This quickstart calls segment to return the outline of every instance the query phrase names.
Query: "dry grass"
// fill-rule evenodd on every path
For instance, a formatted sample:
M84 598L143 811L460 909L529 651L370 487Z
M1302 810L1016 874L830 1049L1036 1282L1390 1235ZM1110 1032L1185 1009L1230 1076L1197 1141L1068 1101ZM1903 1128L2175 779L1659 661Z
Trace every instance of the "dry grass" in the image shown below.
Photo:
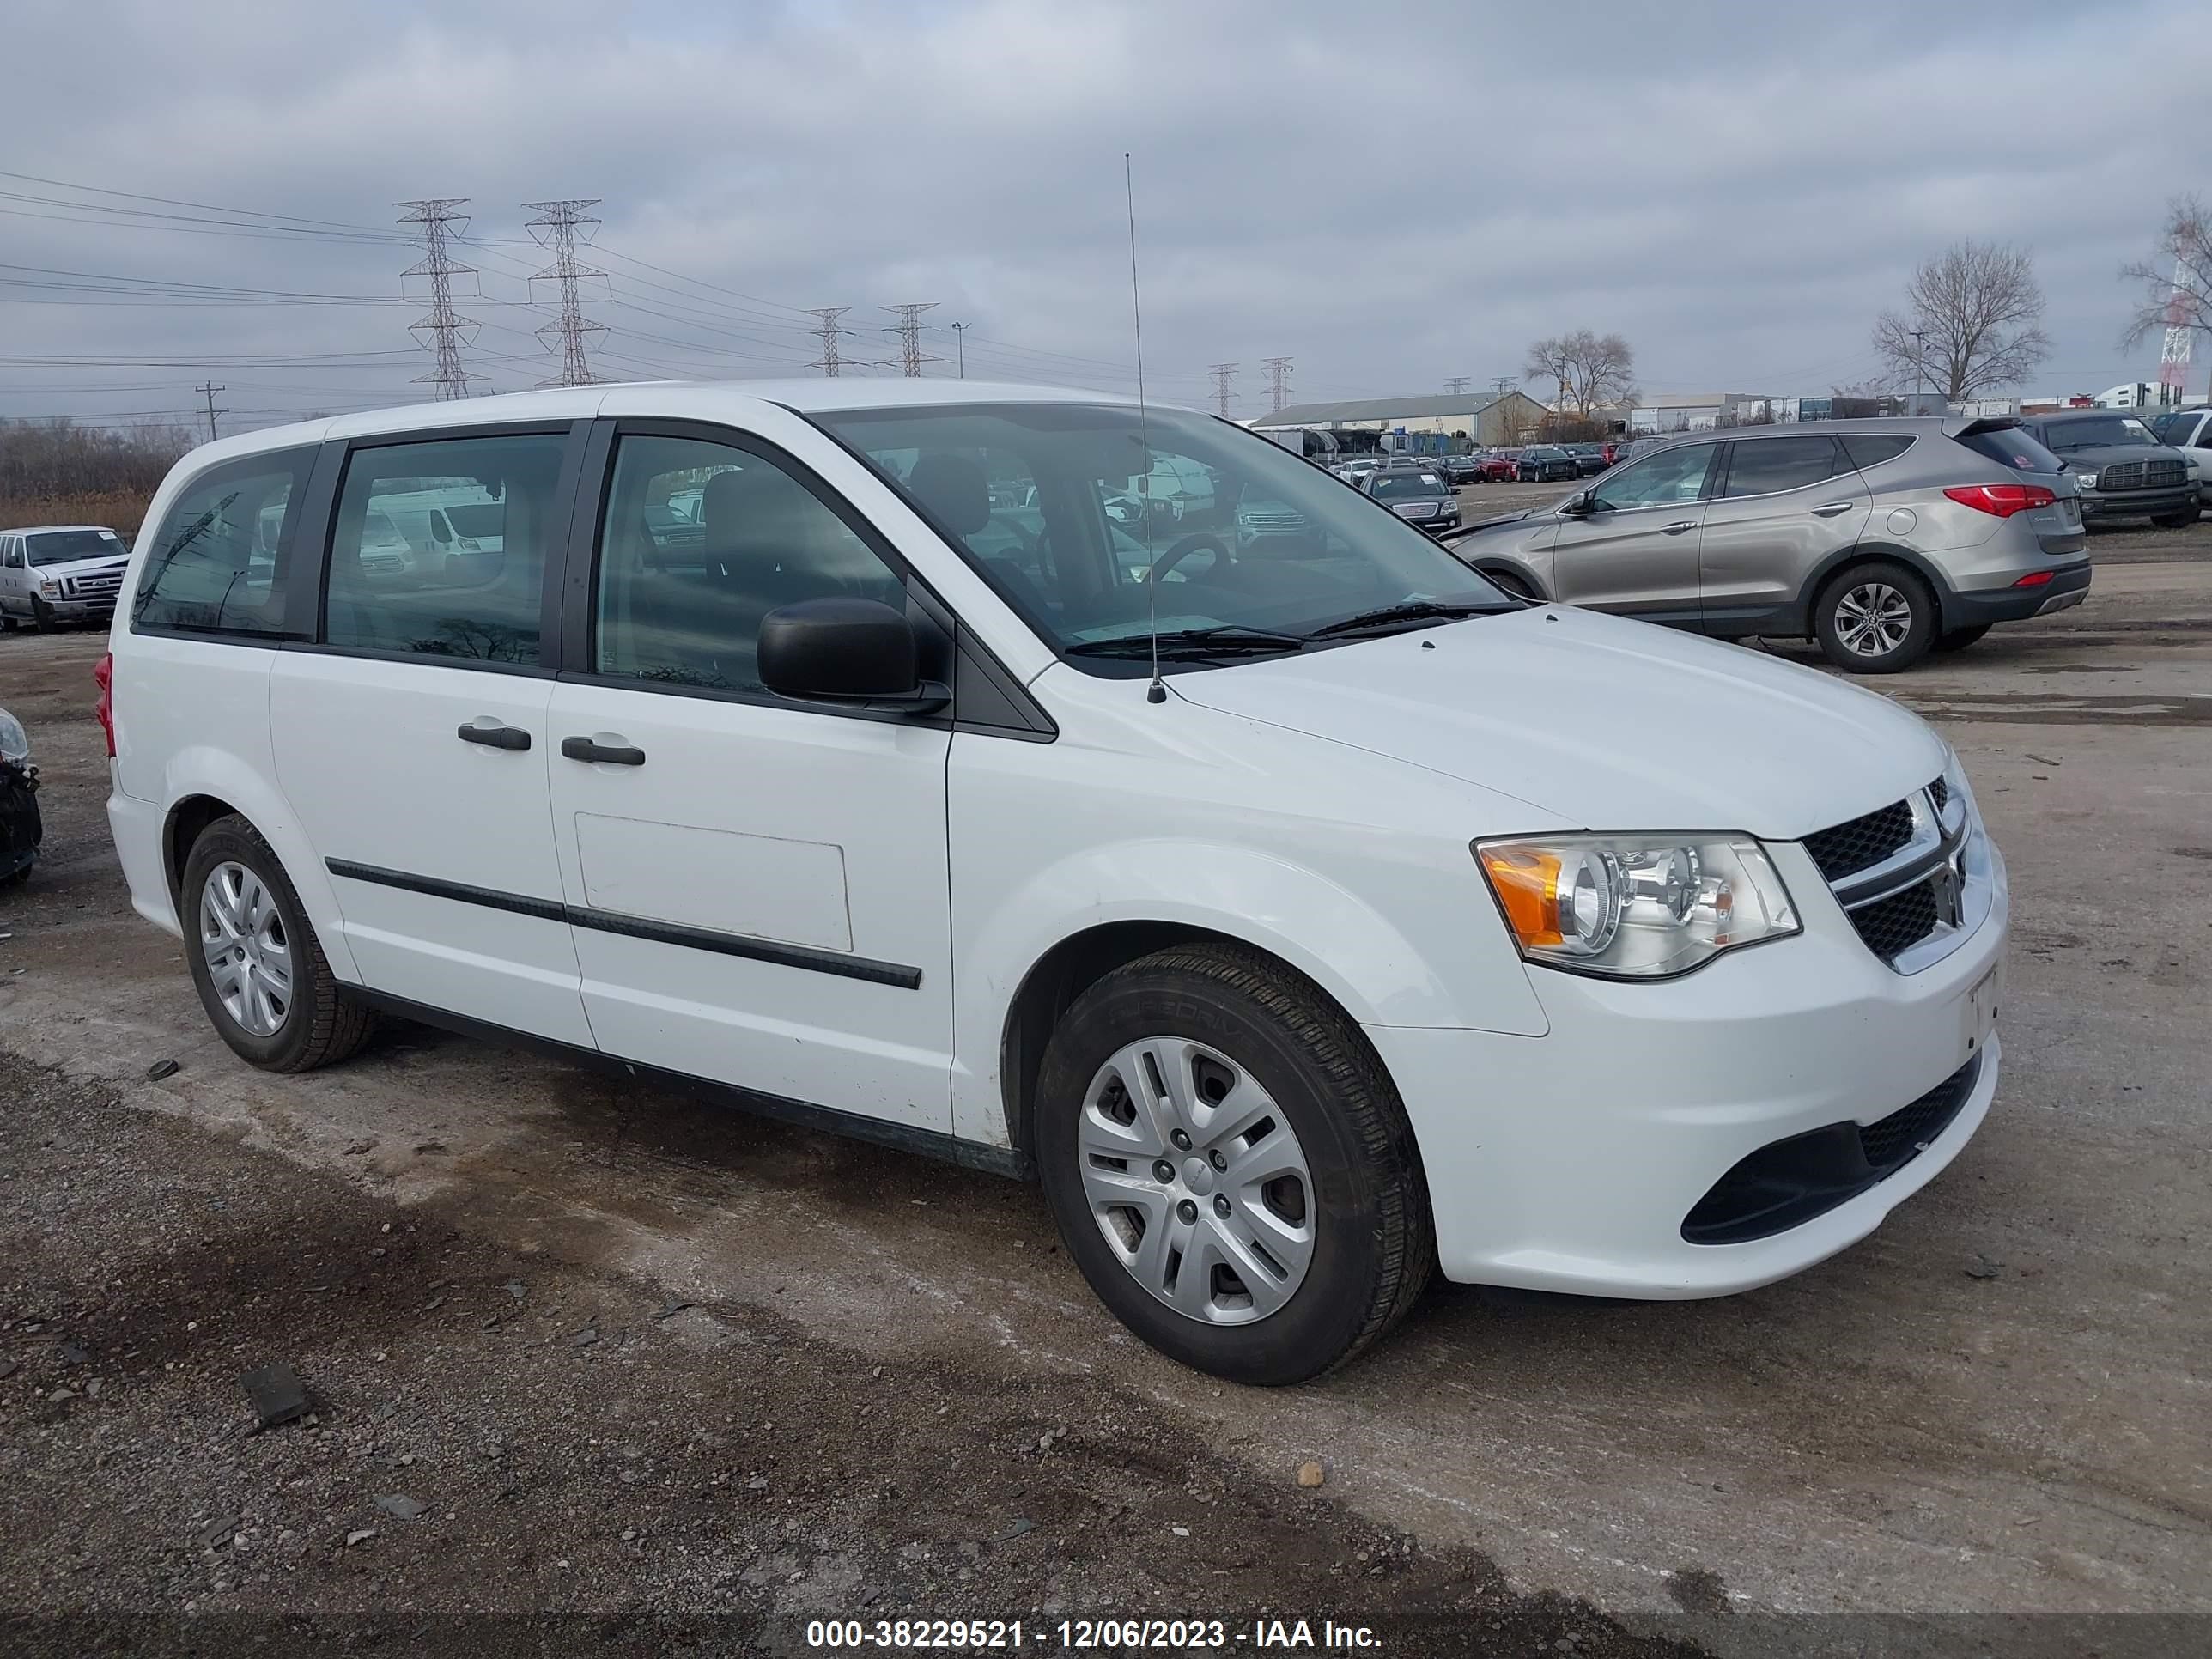
M104 491L55 496L0 499L0 529L56 524L105 526L129 538L136 534L151 497L134 491Z

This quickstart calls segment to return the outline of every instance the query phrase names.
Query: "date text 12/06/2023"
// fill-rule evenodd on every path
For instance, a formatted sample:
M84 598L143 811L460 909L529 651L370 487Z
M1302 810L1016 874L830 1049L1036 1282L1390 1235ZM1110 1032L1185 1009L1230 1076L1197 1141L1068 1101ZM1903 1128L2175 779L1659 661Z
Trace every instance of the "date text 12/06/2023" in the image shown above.
M1215 1620L1110 1619L1065 1620L1041 1625L1018 1620L965 1619L831 1620L810 1621L805 1630L808 1646L830 1650L907 1650L933 1651L1017 1650L1040 1648L1069 1653L1153 1648L1171 1651L1244 1645L1258 1650L1360 1651L1381 1647L1381 1637L1370 1626L1302 1619L1263 1619L1243 1622Z

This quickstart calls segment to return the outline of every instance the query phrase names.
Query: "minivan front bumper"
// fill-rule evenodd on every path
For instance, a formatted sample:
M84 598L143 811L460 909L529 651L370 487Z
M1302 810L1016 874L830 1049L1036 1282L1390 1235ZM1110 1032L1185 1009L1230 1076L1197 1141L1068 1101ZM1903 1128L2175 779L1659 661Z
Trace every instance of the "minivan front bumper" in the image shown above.
M1990 848L1995 898L1988 919L1950 955L1915 974L1898 975L1869 951L1799 847L1773 848L1803 914L1803 934L1737 951L1675 981L1639 985L1532 971L1551 1029L1537 1039L1464 1030L1366 1027L1400 1090L1419 1141L1429 1184L1443 1272L1455 1280L1591 1294L1672 1300L1728 1294L1772 1282L1815 1264L1874 1231L1892 1208L1932 1180L1970 1140L1990 1108L2002 1067L1996 1036L1980 1042L1976 1012L1996 1001L2009 908L2002 861ZM1849 1187L1796 1224L1736 1243L1692 1243L1692 1212L1747 1159L1778 1143L1855 1124L1877 1139L1883 1121L1923 1103L1972 1065L1925 1145L1882 1177Z

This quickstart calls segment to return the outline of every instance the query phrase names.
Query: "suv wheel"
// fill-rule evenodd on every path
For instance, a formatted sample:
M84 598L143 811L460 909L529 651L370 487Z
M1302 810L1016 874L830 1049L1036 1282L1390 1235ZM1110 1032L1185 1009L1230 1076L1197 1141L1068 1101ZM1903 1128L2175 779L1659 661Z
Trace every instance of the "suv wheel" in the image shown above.
M1826 585L1814 607L1814 622L1816 640L1831 662L1853 673L1887 673L1910 668L1929 653L1937 633L1937 609L1933 593L1923 578L1900 564L1880 562L1857 566L1841 573Z
M2193 506L2189 508L2154 517L2150 520L2156 527L2174 529L2189 527L2196 524L2200 517L2200 508Z
M1255 951L1233 945L1173 947L1117 969L1083 993L1060 1023L1047 1050L1039 1084L1036 1139L1043 1187L1070 1255L1105 1305L1151 1346L1188 1365L1240 1383L1300 1382L1352 1358L1385 1334L1413 1304L1433 1268L1434 1244L1425 1186L1409 1124L1390 1081L1356 1026L1310 981Z
M1481 569L1478 573L1510 597L1534 605L1546 603L1532 580L1514 573L1499 570Z
M34 595L32 599L33 619L37 632L50 633L58 630L58 624L46 600L42 598Z
M262 1069L288 1073L309 1070L344 1059L356 1051L373 1029L374 1014L335 980L292 885L272 850L246 819L234 814L214 822L198 837L187 859L181 887L190 972L208 1015L224 1041L242 1058Z

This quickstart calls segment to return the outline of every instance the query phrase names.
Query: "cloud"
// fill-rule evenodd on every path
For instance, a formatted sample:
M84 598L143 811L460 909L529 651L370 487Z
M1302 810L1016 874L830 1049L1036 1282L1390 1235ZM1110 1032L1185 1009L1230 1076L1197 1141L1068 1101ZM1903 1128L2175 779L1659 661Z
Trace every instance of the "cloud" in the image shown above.
M1430 392L1446 376L1515 374L1531 337L1579 325L1626 333L1648 386L1813 392L1871 370L1867 328L1920 260L1962 234L2027 243L2051 295L2051 386L2091 390L2152 369L2113 348L2128 299L2112 271L2147 251L2166 198L2196 185L2180 147L2142 136L2191 131L2191 87L2172 70L2171 13L2143 6L1672 4L1650 8L1457 8L1398 19L1307 3L958 3L304 5L205 0L197 4L38 5L12 21L12 172L362 228L266 231L55 206L66 200L185 215L193 211L0 178L10 264L222 287L149 304L104 282L0 270L9 352L0 355L0 411L110 413L183 405L190 383L212 374L239 415L392 399L428 362L405 333L417 314L394 201L435 194L471 198L472 366L507 390L551 371L534 331L548 315L520 203L557 196L603 198L589 313L611 325L597 361L611 375L800 374L817 349L801 307L848 304L849 358L888 356L882 304L936 300L927 343L948 373L963 321L969 374L1127 387L1132 377L1121 154L1135 156L1149 367L1155 391L1196 402L1210 362L1241 362L1242 411L1261 408L1260 358L1292 356L1300 397Z

